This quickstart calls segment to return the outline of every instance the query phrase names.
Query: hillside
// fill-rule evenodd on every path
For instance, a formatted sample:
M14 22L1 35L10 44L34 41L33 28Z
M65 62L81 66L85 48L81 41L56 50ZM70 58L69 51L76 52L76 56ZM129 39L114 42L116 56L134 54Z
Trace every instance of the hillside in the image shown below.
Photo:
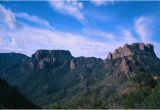
M35 109L39 108L39 107L35 105L26 98L20 93L16 87L13 87L8 84L5 80L0 79L0 109L32 109L30 108Z
M159 77L160 71L160 60L154 52L154 48L152 44L135 43L130 45L126 44L122 47L116 49L114 53L109 53L108 57L104 60L99 58L89 57L76 57L72 56L70 52L66 50L39 50L34 53L31 57L27 57L13 55L17 59L19 58L17 66L17 61L11 60L7 61L6 66L0 66L1 70L1 77L6 80L11 84L17 86L20 91L28 98L33 102L38 105L42 107L49 107L54 108L58 107L67 108L65 107L72 108L125 108L124 106L116 105L106 105L107 102L112 102L114 95L124 94L129 93L133 91L138 90L135 82L131 81L131 79L141 72L150 74L154 77ZM0 64L3 64L4 59L6 62L7 57L0 60ZM152 93L150 93L146 96L152 97ZM157 86L159 85L155 85L155 91Z

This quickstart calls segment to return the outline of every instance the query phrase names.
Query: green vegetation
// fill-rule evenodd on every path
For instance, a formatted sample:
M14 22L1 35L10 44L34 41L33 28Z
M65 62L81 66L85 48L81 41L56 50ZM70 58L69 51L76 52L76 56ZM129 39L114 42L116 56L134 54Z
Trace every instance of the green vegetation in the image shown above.
M129 109L138 108L160 108L160 81L154 79L153 75L148 73L141 73L143 72L136 74L131 80L135 83L137 83L138 87L136 90L128 94L117 95L113 97L109 100L109 103L117 103L115 104L119 107L117 108L125 108Z
M159 81L155 88L150 94L143 102L142 104L144 108L148 108L149 109L150 108L155 109L159 109L160 107L160 81Z
M76 98L75 99L65 103L66 104L55 104L50 107L50 108L55 109L63 108L68 109L68 108L72 109L81 108L102 108L100 109L107 108L123 108L128 109L141 108L149 108L153 109L156 108L156 109L160 108L160 81L156 80L153 75L149 73L145 73L141 72L142 73L137 73L130 81L137 85L137 87L134 91L122 94L120 94L117 92L113 94L105 100L102 99L98 96L99 94L92 93L92 94L80 96Z
M16 87L12 86L11 86L4 80L0 79L0 109L38 109L39 107L34 104L26 98L20 93Z
M119 97L121 98L118 99L120 106L122 106L124 108L128 109L133 108L141 108L141 104L145 98L149 95L149 92L145 90L139 90L135 91L130 93L131 94L126 94Z
M154 87L156 88L150 89L146 88L142 90L143 89L136 90L138 91L131 92L131 93L126 95L122 95L120 99L119 100L119 101L122 107L123 106L125 108L140 108L155 109L159 109L160 107L160 82L158 82L158 84Z
M137 74L136 73L135 77L132 78L133 82L137 83L140 87L147 87L145 86L152 88L154 88L157 82L154 78L152 74L151 73L147 73L141 72Z
M85 95L78 97L78 98L71 101L65 103L64 105L60 104L59 105L57 104L52 105L50 108L54 109L58 109L62 108L66 109L70 109L85 108L89 109L94 108L98 108L96 109L101 108L106 108L105 105L102 100L101 100L94 94L92 95Z

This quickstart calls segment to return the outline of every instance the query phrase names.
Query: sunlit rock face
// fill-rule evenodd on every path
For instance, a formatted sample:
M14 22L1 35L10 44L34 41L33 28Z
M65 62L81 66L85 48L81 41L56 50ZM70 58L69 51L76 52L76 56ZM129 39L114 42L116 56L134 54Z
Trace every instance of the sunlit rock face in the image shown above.
M143 43L135 43L131 45L126 44L122 47L120 47L117 49L116 49L114 53L109 53L108 57L106 58L109 59L113 59L120 58L128 56L140 55L149 56L156 57L156 56L154 52L154 48L152 44L146 44L146 45Z
M69 51L63 50L39 50L34 54L33 54L30 60L29 67L34 68L40 69L44 69L52 67L57 67L55 66L63 65L70 62L73 57Z
M151 44L138 43L134 43L131 45L126 44L122 47L118 47L120 48L116 49L114 53L109 53L108 56L106 60L108 62L105 66L112 68L112 74L118 75L119 74L123 74L127 76L128 77L133 73L136 71L148 71L152 72L153 70L159 72L160 70L158 67L159 64L160 66L160 62L156 55L154 51L154 46Z
M69 51L65 50L39 50L34 54L33 54L30 62L30 66L31 68L34 67L38 69L43 69L55 67L61 65L63 65L70 62L73 57Z
M20 54L10 54L12 53L4 54L0 53L0 66L1 70L0 72L0 76L5 79L10 83L14 84L21 90L23 94L29 98L38 105L42 106L45 104L51 104L59 102L65 102L64 99L69 100L76 96L86 93L93 90L101 91L106 94L106 86L108 89L108 86L119 87L116 85L120 83L115 79L121 79L122 76L125 80L130 78L139 72L146 72L156 74L160 74L160 59L156 57L154 52L154 48L152 44L135 43L131 45L126 44L122 47L117 48L114 53L109 53L108 57L104 60L99 58L91 57L73 57L69 51L63 50L38 50L30 57L25 56ZM41 100L42 97L47 100ZM48 99L51 95L52 97Z

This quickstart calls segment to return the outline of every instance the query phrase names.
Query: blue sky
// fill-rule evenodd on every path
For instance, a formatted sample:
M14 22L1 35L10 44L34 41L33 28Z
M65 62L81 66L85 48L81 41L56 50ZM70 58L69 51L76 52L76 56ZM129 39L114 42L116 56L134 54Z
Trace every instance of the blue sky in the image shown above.
M13 1L1 1L0 4L0 52L18 52L26 54L30 56L32 54L38 49L62 49L71 51L72 55L77 56L91 56L103 58L106 58L108 52L113 52L117 48L124 45L126 43L131 44L135 42L139 42L150 43L154 44L156 53L160 57L160 22L159 18L160 14L160 2L155 2L147 1L149 2L127 1L116 1L92 0L88 1L66 0L60 0L58 1L23 1L19 2Z

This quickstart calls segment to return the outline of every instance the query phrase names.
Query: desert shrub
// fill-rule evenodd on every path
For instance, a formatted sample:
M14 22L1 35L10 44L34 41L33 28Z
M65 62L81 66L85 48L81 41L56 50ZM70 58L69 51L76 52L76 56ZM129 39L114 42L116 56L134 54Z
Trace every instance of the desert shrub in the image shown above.
M132 81L136 83L141 87L147 86L153 88L154 88L157 82L153 77L154 76L150 73L149 73L139 72L141 73L137 73L133 78L130 79L134 80Z

